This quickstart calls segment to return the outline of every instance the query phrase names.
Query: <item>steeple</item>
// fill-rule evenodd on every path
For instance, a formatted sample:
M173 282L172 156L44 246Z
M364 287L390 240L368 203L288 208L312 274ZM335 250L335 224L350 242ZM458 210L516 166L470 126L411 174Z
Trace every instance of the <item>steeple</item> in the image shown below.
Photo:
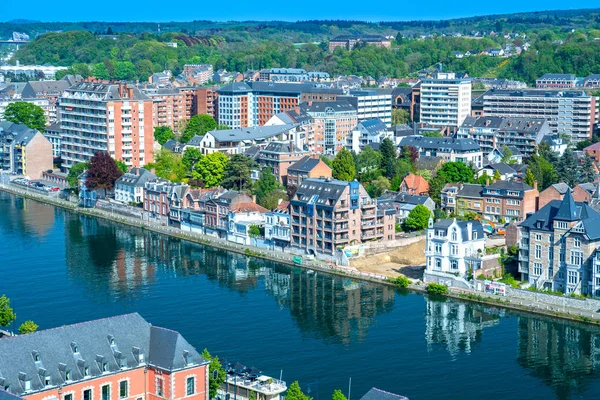
M572 190L569 188L565 194L557 213L555 219L559 220L568 221L574 221L578 219L577 212L577 207L572 196Z

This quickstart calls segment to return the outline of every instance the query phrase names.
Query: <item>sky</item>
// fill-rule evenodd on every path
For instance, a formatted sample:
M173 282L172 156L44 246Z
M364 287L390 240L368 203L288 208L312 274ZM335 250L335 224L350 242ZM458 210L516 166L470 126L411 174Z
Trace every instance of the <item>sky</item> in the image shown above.
M0 21L8 21L14 19L26 19L46 22L107 21L129 21L133 22L148 21L154 22L204 20L222 21L243 20L282 20L291 21L313 19L347 19L373 21L428 19L445 19L481 15L561 9L575 9L600 7L598 0L577 0L568 2L555 0L512 0L490 1L472 0L454 1L440 0L418 1L377 1L376 3L356 0L303 0L298 2L230 0L224 2L207 0L176 2L166 2L162 0L139 0L95 2L88 3L80 0L62 0L58 3L45 0L28 0L25 7L19 1L7 0L0 7Z

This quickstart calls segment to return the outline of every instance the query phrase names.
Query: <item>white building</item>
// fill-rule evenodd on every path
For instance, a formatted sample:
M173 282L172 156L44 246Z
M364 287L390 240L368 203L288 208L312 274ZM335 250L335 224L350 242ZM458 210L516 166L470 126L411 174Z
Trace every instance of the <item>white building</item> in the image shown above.
M135 167L115 181L115 200L124 204L137 203L142 203L144 199L144 191L145 183L150 180L157 179L156 175L143 168Z
M425 78L421 82L420 122L442 129L447 127L454 131L461 126L465 119L471 112L471 81L469 78L461 79L456 78L455 73L446 73L438 72L435 78Z
M416 148L420 156L428 156L439 157L448 162L462 162L468 165L471 165L476 168L481 168L483 165L483 153L478 143L469 138L462 138L448 137L436 138L417 135L403 137L400 142L400 146L410 146Z
M358 153L368 146L371 146L376 143L378 144L382 142L384 138L388 138L393 141L394 136L392 131L386 126L384 122L379 119L373 119L359 122L348 137L346 147L350 150Z
M216 130L208 132L204 135L197 145L191 146L199 148L202 154L210 154L216 152L221 152L232 155L242 153L250 146L265 144L271 141L292 141L296 147L303 148L303 144L297 134L295 125L285 124L287 125L276 125L257 127L240 128L225 130Z
M379 119L384 122L387 127L391 129L392 121L392 97L391 90L387 89L382 90L351 90L348 96L338 96L336 100L343 100L347 101L357 109L358 120L363 121L375 119Z
M255 225L260 227L264 227L265 215L268 210L252 202L242 202L232 207L228 215L228 223L227 240L240 244L249 245L253 244L249 231L251 226Z
M435 222L430 218L426 236L426 247L425 251L426 259L426 272L433 274L437 272L456 274L461 277L465 277L470 269L474 270L479 269L480 257L485 254L485 238L481 222L477 221L472 221L442 220Z
M290 226L291 228L291 219L289 211L289 201L284 201L279 204L277 208L272 211L265 213L265 242L275 248L281 248L282 250L290 245L291 237Z

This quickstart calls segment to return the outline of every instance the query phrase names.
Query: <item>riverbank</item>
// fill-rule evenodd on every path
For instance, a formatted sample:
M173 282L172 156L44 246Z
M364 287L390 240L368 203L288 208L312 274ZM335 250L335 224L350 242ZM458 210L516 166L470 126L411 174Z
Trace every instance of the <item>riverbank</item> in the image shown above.
M63 200L57 197L25 190L8 185L0 185L0 190L19 196L28 198L85 215L92 216L165 235L195 243L233 252L244 255L277 262L285 265L307 269L344 277L397 287L383 275L358 271L347 267L339 267L312 260L303 259L302 265L294 263L295 254L278 252L247 245L241 245L210 236L186 232L154 222L115 214L105 210L80 208L77 204ZM558 310L540 301L529 301L499 296L487 293L450 288L448 297L492 305L500 307L590 324L600 325L600 314L568 308ZM412 284L406 289L426 293L426 286L422 284Z

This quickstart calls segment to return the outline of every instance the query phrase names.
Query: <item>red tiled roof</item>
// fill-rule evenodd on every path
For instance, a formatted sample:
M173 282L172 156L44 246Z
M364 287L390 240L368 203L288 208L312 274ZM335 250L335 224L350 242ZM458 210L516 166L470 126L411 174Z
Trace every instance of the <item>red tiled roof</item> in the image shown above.
M417 194L429 192L429 185L427 181L422 177L411 173L404 178L403 184L405 184L409 192L413 191Z
M583 150L586 151L596 151L600 150L600 141L589 146L584 148Z
M288 201L282 201L276 208L276 209L281 210L287 210L289 206L290 202Z
M245 212L255 212L264 213L270 211L265 208L255 203L251 202L241 202L231 208L231 212L235 213L240 212L244 213Z

